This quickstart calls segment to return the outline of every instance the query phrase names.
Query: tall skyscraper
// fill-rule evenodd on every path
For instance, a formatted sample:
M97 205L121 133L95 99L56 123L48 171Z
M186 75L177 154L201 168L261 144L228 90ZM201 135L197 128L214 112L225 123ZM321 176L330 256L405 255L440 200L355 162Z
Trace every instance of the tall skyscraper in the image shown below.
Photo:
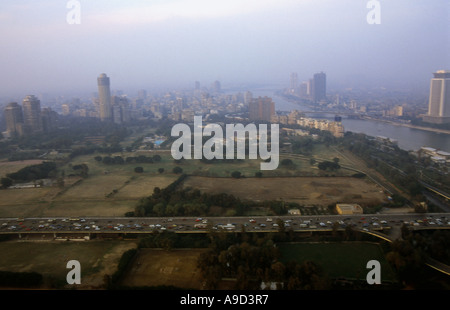
M23 118L22 107L15 102L12 102L7 105L4 110L4 115L6 123L6 130L9 136L12 137L22 136L24 132L23 131Z
M275 115L275 105L271 98L264 96L266 97L260 97L252 99L249 104L249 119L252 120L256 120L271 121L272 116Z
M111 103L110 80L107 76L107 75L103 73L97 78L98 84L99 105L99 109L100 119L103 121L109 121L113 119Z
M290 76L290 93L294 94L295 93L297 92L298 82L298 74L296 72L292 72Z
M31 134L40 133L43 131L43 127L41 114L40 99L39 101L35 95L29 95L25 97L22 103L25 128L27 134Z
M444 123L450 123L450 70L440 70L432 74L435 76L431 79L429 100L428 113L423 119L425 121L431 123L443 124Z
M326 100L326 74L322 72L321 73L317 73L313 76L311 93L312 97L311 99L315 102L317 103L323 100Z

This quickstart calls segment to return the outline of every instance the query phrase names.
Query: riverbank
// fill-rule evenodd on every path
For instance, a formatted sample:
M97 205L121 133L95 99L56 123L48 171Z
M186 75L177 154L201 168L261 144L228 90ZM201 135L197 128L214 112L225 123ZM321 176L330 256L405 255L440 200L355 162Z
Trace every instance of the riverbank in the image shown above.
M416 129L421 130L423 130L437 133L446 134L450 135L450 130L439 129L435 128L419 126L414 125L405 123L401 123L393 121L380 119L371 117L369 116L362 116L362 119L381 122L390 124L395 126L399 126Z

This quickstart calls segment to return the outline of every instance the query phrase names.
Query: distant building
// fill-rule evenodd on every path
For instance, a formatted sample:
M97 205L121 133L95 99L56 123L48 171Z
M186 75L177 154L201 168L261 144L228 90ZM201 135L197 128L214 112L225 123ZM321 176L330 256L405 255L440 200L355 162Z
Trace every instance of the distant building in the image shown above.
M441 164L450 164L450 153L448 152L429 147L421 147L417 152L419 158L428 158L432 160L433 162Z
M4 115L6 123L6 132L9 137L16 137L24 135L24 127L22 107L16 102L12 102L7 105L4 110Z
M36 96L32 95L27 95L22 103L25 128L25 132L28 134L34 134L43 132L43 126L41 114L40 100Z
M103 73L98 77L97 82L98 82L99 108L100 119L103 121L109 121L113 120L113 117L111 103L110 80L107 76L107 75Z
M425 122L441 124L446 123L450 123L450 70L441 70L434 73L433 72L434 78L431 79L428 111L427 115L422 118Z
M323 100L326 100L326 74L322 72L314 74L312 81L311 90L311 100L317 103Z
M363 210L362 207L357 204L336 204L336 211L341 215L342 215L363 214Z
M288 212L289 215L301 215L301 213L300 209L289 209Z
M50 108L46 107L48 108L43 108L41 111L41 115L43 131L47 133L54 131L57 127L58 114Z
M220 81L217 81L217 80L213 83L212 88L213 86L213 92L218 93L222 92L221 91L221 85Z
M62 104L61 108L62 110L62 115L67 116L71 114L71 109L69 104Z
M128 100L125 96L112 96L111 98L112 112L112 118L115 123L120 124L129 122L131 120L131 116L130 107Z
M298 74L296 72L292 72L290 76L290 90L289 88L291 94L297 93L298 83Z
M260 97L252 99L249 104L249 119L254 121L258 120L265 121L269 121L270 123L272 116L276 115L275 114L275 105L271 98L264 96L266 97Z

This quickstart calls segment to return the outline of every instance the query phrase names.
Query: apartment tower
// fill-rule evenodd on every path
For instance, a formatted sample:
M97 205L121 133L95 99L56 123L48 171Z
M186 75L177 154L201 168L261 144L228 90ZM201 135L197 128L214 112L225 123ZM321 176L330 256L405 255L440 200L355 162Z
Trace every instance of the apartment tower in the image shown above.
M112 121L113 119L111 103L110 80L107 76L107 75L103 73L97 78L98 84L99 106L99 111L100 119L103 121Z
M36 96L32 95L27 95L22 103L25 129L28 134L32 134L41 133L43 130L43 126L41 114L40 100Z

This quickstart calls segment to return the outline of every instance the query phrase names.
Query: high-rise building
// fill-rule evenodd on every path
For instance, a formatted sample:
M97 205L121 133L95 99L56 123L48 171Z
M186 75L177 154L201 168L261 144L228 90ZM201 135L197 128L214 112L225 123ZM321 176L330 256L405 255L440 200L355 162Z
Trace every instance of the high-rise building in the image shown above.
M34 134L43 132L43 127L41 113L40 101L35 95L29 95L25 97L22 103L25 128L26 134Z
M248 106L251 101L253 97L253 95L251 91L246 91L244 95L244 104Z
M264 96L266 97L260 97L252 99L249 104L249 118L250 120L254 120L271 121L272 116L275 115L275 105L271 98Z
M443 124L444 123L450 123L450 70L440 70L432 74L435 76L431 79L429 100L428 113L423 119L425 121L431 123Z
M57 122L58 114L50 108L48 107L47 107L42 109L41 114L41 115L43 130L46 134L56 129L57 125Z
M302 98L307 98L308 96L308 82L302 82L299 86L299 96Z
M322 72L314 74L312 82L311 95L313 101L317 103L323 100L326 100L326 74Z
M4 110L4 115L6 123L6 131L9 137L13 137L22 136L24 132L23 131L23 118L22 107L15 102L12 102L7 105Z
M113 119L111 103L110 80L107 76L107 75L103 73L97 78L98 84L99 105L99 109L100 119L103 121L109 121Z
M113 96L111 97L113 116L113 121L118 124L126 123L130 121L131 119L131 115L130 106L127 97L123 96Z
M290 94L291 92L293 94L297 92L298 82L298 74L296 72L292 72L290 76Z

